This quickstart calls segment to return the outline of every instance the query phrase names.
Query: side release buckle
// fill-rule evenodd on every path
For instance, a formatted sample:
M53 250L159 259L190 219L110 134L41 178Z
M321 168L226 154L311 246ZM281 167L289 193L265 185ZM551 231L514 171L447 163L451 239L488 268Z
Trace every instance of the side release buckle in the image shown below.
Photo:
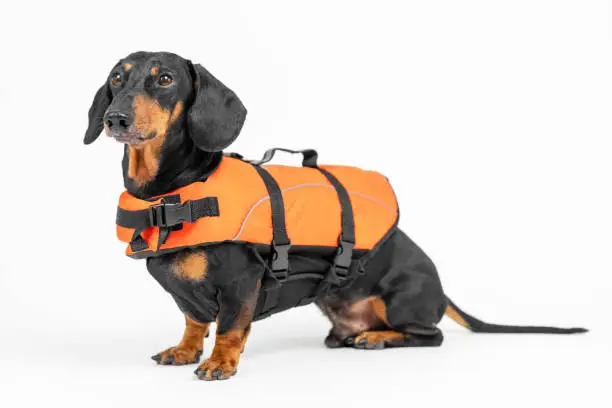
M153 227L168 227L180 224L183 222L193 223L191 201L188 201L183 204L177 203L169 203L162 200L162 202L158 204L150 206L148 210L149 224Z
M288 279L289 269L289 251L291 247L291 244L276 244L274 241L272 244L271 265L271 269L273 274L275 278L278 282L283 282Z
M334 261L333 270L333 277L335 281L340 282L344 281L348 277L349 271L352 261L352 254L355 244L349 241L345 241L341 239L339 243Z

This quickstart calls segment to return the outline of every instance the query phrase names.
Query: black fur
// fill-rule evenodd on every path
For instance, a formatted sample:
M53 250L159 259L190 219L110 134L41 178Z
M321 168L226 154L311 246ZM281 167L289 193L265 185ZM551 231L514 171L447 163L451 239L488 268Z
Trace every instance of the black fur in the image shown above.
M103 128L103 117L112 100L112 94L108 83L106 83L100 87L95 96L89 111L89 124L84 139L84 144L89 144L96 140L100 134Z
M128 148L126 144L123 162L124 185L131 194L140 198L147 198L165 193L199 180L205 180L216 168L222 156L221 151L234 141L241 129L247 112L236 95L202 67L173 54L140 52L129 56L116 65L111 74L119 72L125 78L121 86L113 86L109 81L99 89L89 112L89 124L84 141L87 145L94 141L102 129L105 112L113 110L124 112L128 121L133 98L139 94L146 94L166 109L171 109L180 101L186 108L168 130L160 155L158 172L153 179L144 185L138 185L128 175ZM333 328L325 343L331 347L380 348L386 346L436 346L442 343L442 334L436 326L444 314L449 302L444 294L435 266L422 250L401 231L397 229L365 265L365 273L351 285L337 292L330 292L318 297L316 303L332 321ZM148 258L147 267L152 276L171 294L182 311L196 321L202 323L218 321L217 333L223 334L235 327L239 319L253 319L257 319L254 308L261 293L259 285L263 274L260 259L249 245L228 243ZM378 321L366 330L392 330L406 335L405 339L373 344L353 341L360 331L343 321L351 316L351 306L370 297L384 301L387 324ZM188 280L175 275L174 269L178 259L192 251L204 252L207 262L207 276L201 281ZM304 270L323 274L329 266L329 257L315 250L290 254L291 265L305 265ZM535 332L539 330L485 324L457 309L475 332ZM175 77L176 86L162 89L156 86L149 73L152 61L168 69ZM568 333L576 330L534 328L547 333ZM295 289L289 284L280 291L290 295ZM126 62L133 64L129 72L122 68ZM363 318L373 318L371 313Z
M544 326L527 326L505 325L493 324L487 323L476 318L463 311L448 298L447 299L448 304L455 308L459 314L469 325L472 332L479 333L519 334L573 334L584 333L588 331L587 329L578 327L574 328L563 328Z
M143 186L138 186L127 175L128 156L126 144L123 162L124 184L127 190L136 197L143 198L162 194L197 180L205 179L218 164L221 157L221 150L233 142L238 135L246 118L246 110L237 96L229 89L199 65L193 65L190 61L171 53L158 53L138 52L128 56L116 64L105 83L97 92L89 112L89 124L84 140L84 144L89 144L96 140L103 128L105 111L119 111L131 115L133 98L141 93L156 99L163 108L172 109L179 100L185 104L185 110L168 130L161 155L160 166L155 180ZM167 67L175 77L175 82L179 85L170 90L162 89L155 86L147 72L153 63ZM124 83L119 87L112 87L111 78L114 73L121 73L124 77ZM125 62L133 65L129 71L122 68Z
M204 151L213 152L221 151L229 146L238 136L245 120L247 111L235 93L226 87L204 68L200 64L190 65L190 71L193 77L197 78L196 85L196 95L188 116L187 125L190 134L195 144Z

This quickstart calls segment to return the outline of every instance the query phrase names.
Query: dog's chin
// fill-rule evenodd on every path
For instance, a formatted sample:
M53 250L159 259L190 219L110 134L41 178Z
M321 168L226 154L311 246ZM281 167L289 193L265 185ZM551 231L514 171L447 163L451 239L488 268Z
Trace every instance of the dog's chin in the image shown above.
M107 132L107 136L111 137L121 144L126 144L133 147L139 147L152 138L136 131L128 130L121 132Z

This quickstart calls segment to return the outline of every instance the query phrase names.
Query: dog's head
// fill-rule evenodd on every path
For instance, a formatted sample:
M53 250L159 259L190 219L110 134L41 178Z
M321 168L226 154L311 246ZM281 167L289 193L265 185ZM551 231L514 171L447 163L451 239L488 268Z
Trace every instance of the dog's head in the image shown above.
M89 124L83 143L89 144L96 140L103 128L107 135L136 149L157 141L163 143L166 134L171 127L179 124L184 126L196 146L205 151L213 152L223 150L235 140L240 132L246 116L246 110L238 97L204 68L176 55L162 52L155 53L138 52L128 56L115 65L107 80L97 92L89 112Z

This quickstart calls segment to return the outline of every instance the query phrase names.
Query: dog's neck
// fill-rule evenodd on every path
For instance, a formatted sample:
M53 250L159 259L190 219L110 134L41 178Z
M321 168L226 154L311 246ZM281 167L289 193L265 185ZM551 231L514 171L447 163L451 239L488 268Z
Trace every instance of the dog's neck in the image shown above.
M124 186L129 193L137 198L144 199L164 194L196 181L205 180L218 166L222 157L222 152L209 153L197 148L183 128L169 130L162 140L156 144L152 143L137 150L126 145L122 164L123 170Z

